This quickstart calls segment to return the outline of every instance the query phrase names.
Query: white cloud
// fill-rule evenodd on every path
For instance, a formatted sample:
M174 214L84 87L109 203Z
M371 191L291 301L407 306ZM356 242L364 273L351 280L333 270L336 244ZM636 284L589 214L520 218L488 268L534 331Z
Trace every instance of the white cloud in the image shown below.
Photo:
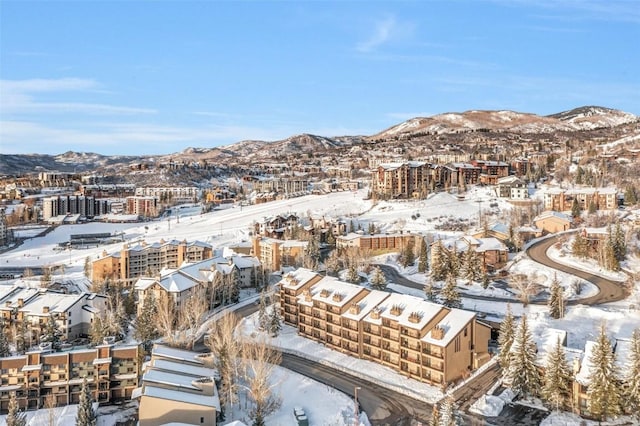
M378 47L390 40L394 36L398 29L398 26L395 17L390 17L376 23L373 34L365 41L358 43L357 50L364 53L373 51Z
M71 102L64 101L58 102L39 102L37 96L42 93L56 93L61 97L66 97L69 92L79 92L104 93L97 82L91 79L71 78L61 79L38 79L16 80L0 80L0 92L2 99L0 103L0 111L3 115L45 113L77 113L111 115L124 114L128 115L139 114L152 114L158 112L153 109L103 104L99 103Z

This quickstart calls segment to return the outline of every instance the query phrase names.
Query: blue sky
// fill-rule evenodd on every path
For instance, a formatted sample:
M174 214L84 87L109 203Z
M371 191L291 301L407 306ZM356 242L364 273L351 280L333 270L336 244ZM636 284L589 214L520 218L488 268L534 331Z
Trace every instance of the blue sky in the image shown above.
M187 147L212 147L249 139L276 140L303 132L326 136L372 134L412 117L475 109L502 109L549 114L584 105L600 105L640 114L640 1L541 0L485 1L251 1L28 1L0 0L0 153L61 153L69 150L113 154L162 154L180 151Z

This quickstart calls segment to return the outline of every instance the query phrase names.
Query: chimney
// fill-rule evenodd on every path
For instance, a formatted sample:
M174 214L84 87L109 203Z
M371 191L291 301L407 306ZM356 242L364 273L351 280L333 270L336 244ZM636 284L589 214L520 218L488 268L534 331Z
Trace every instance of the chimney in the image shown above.
M312 298L311 293L308 289L305 289L303 292L303 294L305 302L311 302Z
M360 305L357 303L352 303L349 309L349 312L352 314L356 315L360 313Z
M444 338L445 331L443 327L439 325L437 325L432 329L431 334L432 339L441 340Z
M326 289L322 289L320 293L320 296L325 298L329 296L331 294L330 290Z
M21 308L24 306L24 300L23 298L19 298L17 302L18 302L18 307Z
M380 309L376 307L371 312L371 318L376 320L379 319L380 319Z
M419 323L421 319L421 314L417 312L412 312L409 316L408 318L409 322L414 323Z
M391 314L397 316L399 316L402 312L403 308L399 305L395 304L391 307L390 312Z
M333 294L332 298L334 302L341 302L344 296L340 293L337 292Z
M48 314L50 309L49 306L43 306L42 311L44 314Z

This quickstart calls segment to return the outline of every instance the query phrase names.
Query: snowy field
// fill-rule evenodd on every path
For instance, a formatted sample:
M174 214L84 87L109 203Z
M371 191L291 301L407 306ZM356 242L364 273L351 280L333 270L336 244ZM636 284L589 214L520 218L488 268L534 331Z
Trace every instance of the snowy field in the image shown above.
M495 197L491 188L472 188L461 202L454 195L445 193L431 194L427 200L379 202L376 206L364 198L366 191L312 195L251 206L235 207L203 214L196 208L178 209L178 216L142 223L96 223L60 226L46 236L27 240L21 246L0 255L0 266L24 266L65 265L65 270L55 275L54 279L73 282L82 290L89 284L82 274L85 258L95 259L104 251L111 253L121 249L122 243L84 249L60 250L58 244L68 241L71 234L101 232L122 233L126 242L133 244L144 239L151 244L161 239L200 240L218 247L248 239L254 222L275 214L293 213L303 217L313 214L345 219L366 230L371 222L385 232L399 231L451 235L456 233L436 231L439 224L459 218L476 223L480 211L495 220L505 219L511 206L506 200ZM586 341L594 338L601 322L605 321L611 338L629 337L634 329L640 326L640 285L635 281L629 298L623 301L593 307L578 305L568 307L566 316L559 320L549 319L546 306L534 305L524 306L516 301L510 304L515 315L527 314L530 319L534 337L539 338L546 329L555 328L568 331L568 347L583 349ZM285 328L277 343L287 350L296 351L337 364L354 373L376 374L376 380L387 381L390 387L407 380L383 367L348 357L296 336L292 329ZM327 387L283 371L282 389L287 396L296 395L300 383L309 388L308 395L323 395L317 398L304 397L299 405L320 407L320 401L329 400L327 412L320 408L316 418L309 412L314 424L342 424L335 416L340 413L346 419L352 406L347 396L330 393ZM510 263L509 272L533 277L543 287L549 286L556 272L518 254ZM488 313L487 319L500 319L506 310L507 303L463 298L465 308ZM593 285L587 284L579 296L571 289L572 275L557 272L567 298L589 297L598 291ZM595 271L595 265L574 259L564 248L549 250L553 259L575 267ZM495 287L485 290L477 284L467 286L459 281L460 291L482 296L503 297L511 295L508 290ZM396 264L394 254L383 257L382 262L397 267L403 276L423 284L427 278L413 267L405 269ZM427 400L436 400L440 392L412 380L410 386ZM293 422L292 409L287 402L270 424L289 424ZM632 258L623 264L624 269L633 273L640 273L640 260ZM423 297L423 292L391 284L389 289ZM548 424L575 424L571 422L563 423L560 416L556 423L552 415ZM15 280L0 282L11 285ZM619 274L609 278L625 278ZM286 385L290 377L294 384Z

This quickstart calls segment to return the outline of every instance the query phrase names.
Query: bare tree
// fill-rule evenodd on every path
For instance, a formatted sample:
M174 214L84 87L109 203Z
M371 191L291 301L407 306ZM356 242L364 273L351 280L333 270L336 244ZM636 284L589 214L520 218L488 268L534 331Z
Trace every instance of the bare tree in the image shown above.
M235 335L235 331L238 324L238 319L234 313L227 312L210 326L207 339L205 343L213 355L212 360L213 366L219 373L221 377L221 382L220 395L222 410L226 406L230 408L238 399L238 378L240 375L240 356L242 349L241 345Z
M197 339L197 332L201 324L203 318L207 311L207 301L203 290L198 288L182 305L179 310L178 327L179 333L184 336L183 340L187 347L192 349L196 339Z
M249 415L253 421L253 425L260 426L265 425L265 418L279 408L282 402L280 396L274 392L274 388L278 385L270 379L275 369L281 363L281 353L275 350L269 346L264 338L247 343L244 350L245 378L247 382L249 394L253 402L253 407Z
M529 278L526 274L514 274L509 281L509 286L518 291L519 295L518 296L522 303L526 305L529 303L531 296L535 294L537 287L537 285L534 280Z
M56 422L55 409L57 405L56 398L54 394L50 394L45 397L44 403L44 408L47 409L48 419L48 426L55 426Z

